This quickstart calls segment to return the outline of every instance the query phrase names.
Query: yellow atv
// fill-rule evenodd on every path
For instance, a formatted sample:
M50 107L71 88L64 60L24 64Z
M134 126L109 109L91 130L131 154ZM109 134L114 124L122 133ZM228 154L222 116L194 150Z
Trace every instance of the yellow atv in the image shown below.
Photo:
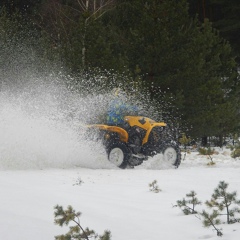
M88 127L91 132L98 135L94 135L96 140L101 140L106 149L109 161L111 162L120 168L125 168L128 166L133 167L141 164L145 160L157 154L162 153L164 161L167 161L168 164L177 167L180 165L181 160L181 156L180 149L177 142L170 139L167 133L166 128L166 123L162 122L156 122L150 118L139 116L125 116L124 120L124 124L120 126L111 126L103 124L97 124L89 125Z

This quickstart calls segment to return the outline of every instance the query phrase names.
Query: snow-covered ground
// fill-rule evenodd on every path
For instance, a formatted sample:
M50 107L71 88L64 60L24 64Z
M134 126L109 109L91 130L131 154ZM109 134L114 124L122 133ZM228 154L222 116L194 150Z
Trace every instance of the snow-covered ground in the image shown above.
M238 191L238 199L240 199L240 160L230 158L228 149L218 149L219 154L213 155L213 160L216 164L212 166L206 165L211 161L205 156L201 156L196 152L189 153L178 169L171 169L164 166L160 155L133 169L120 170L111 165L101 154L89 157L83 151L78 160L84 164L77 166L56 167L51 164L39 167L38 166L20 169L2 165L0 169L0 187L1 191L0 202L0 239L9 240L51 240L56 236L67 232L67 227L62 228L54 224L54 207L58 204L65 208L71 204L76 211L81 211L81 224L84 228L88 227L101 234L106 230L111 230L112 240L157 240L161 239L172 240L220 239L212 228L204 228L201 220L195 215L184 215L180 209L172 206L192 190L196 191L198 199L204 202L209 199L220 180L229 183L228 191ZM240 222L231 225L223 224L219 226L223 233L222 240L240 240ZM157 193L150 191L149 186L155 179L161 191ZM99 164L94 168L86 164L86 160L95 162L99 159ZM207 208L204 204L196 208L200 211ZM222 220L226 221L223 216Z
M111 165L108 161L101 146L92 145L82 138L80 121L84 123L105 111L108 100L106 95L94 95L82 97L67 90L62 85L58 86L58 78L54 82L52 77L45 79L31 78L24 84L22 77L14 87L7 83L13 78L6 79L0 92L0 240L52 240L57 235L63 234L68 231L68 227L62 228L54 224L54 206L60 205L66 208L69 204L77 211L81 212L81 224L83 228L88 227L101 235L106 230L111 231L112 240L177 240L218 239L215 231L202 227L202 223L198 216L194 215L185 216L179 208L173 206L193 189L196 193L199 200L203 202L210 199L213 192L221 180L229 183L229 191L237 191L240 200L240 159L231 159L229 149L218 149L219 154L213 155L213 161L217 163L212 166L206 165L211 161L205 156L200 156L197 152L193 152L187 156L178 169L172 169L166 166L162 161L161 155L157 156L134 169L121 170ZM230 225L222 224L223 240L240 240L240 222ZM157 193L150 191L149 186L155 179L161 191ZM203 204L197 210L207 209Z

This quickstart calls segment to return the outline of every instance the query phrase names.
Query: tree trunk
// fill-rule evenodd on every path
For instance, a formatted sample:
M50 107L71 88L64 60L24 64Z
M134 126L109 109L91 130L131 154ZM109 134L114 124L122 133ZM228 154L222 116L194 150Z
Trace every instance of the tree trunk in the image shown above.
M89 19L86 19L84 23L84 27L83 32L84 30L82 38L82 65L83 69L85 69L86 57L86 44L85 40L86 38L87 24L87 20Z
M218 143L219 147L222 147L223 145L223 135L221 135L220 134Z
M208 143L208 139L207 136L203 136L201 142L202 146L206 147Z

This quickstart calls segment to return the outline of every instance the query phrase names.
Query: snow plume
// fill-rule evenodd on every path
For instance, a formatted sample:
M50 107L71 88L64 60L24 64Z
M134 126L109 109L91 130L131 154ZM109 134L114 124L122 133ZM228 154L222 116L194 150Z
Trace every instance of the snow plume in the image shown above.
M74 79L60 73L46 75L39 77L34 74L28 74L24 73L24 76L18 75L14 79L10 76L1 80L0 97L0 153L0 169L21 169L63 168L80 167L95 168L114 168L116 167L109 163L103 146L99 143L92 142L86 140L85 135L86 125L93 123L102 123L106 118L106 111L110 101L115 97L112 90L113 86L108 88L104 88L105 79L100 76L91 78L84 76L77 81L78 86L74 85ZM146 93L141 105L141 97L138 97L135 102L140 108L150 110L146 107L147 99ZM94 88L93 83L96 83L96 78L99 83ZM133 99L129 98L128 100L133 103ZM101 89L97 88L101 85Z
M100 143L91 142L85 138L86 125L94 123L103 123L106 119L106 113L109 103L115 96L112 89L117 86L125 90L126 86L117 85L117 77L113 74L84 74L75 78L60 73L44 74L26 74L26 70L22 76L18 67L18 74L5 74L5 78L1 79L0 92L0 153L0 169L57 168L85 167L90 168L116 168L107 161L106 153L103 147ZM161 119L161 113L157 112L152 105L150 96L145 92L144 93L138 92L129 81L127 90L129 97L125 100L132 104L137 105L140 110L141 115L153 118L158 115Z
M84 135L87 123L90 118L94 119L94 112L98 113L104 109L104 96L94 94L83 97L79 94L71 92L65 85L60 77L51 75L47 77L32 77L19 81L15 81L14 85L8 83L8 79L3 79L0 91L0 159L0 169L57 168L69 168L77 166L92 168L113 168L107 160L103 147L99 144L93 143L85 140Z
M1 54L0 75L0 169L23 169L62 168L82 167L93 168L114 168L116 167L109 163L103 146L99 143L94 143L86 140L85 136L86 124L97 123L102 123L106 118L106 110L109 103L115 96L112 92L112 88L119 87L128 92L128 96L132 96L126 100L131 104L137 104L143 115L154 118L162 115L155 110L151 102L150 94L145 91L143 94L139 92L137 87L124 75L116 74L108 72L91 72L80 74L76 77L72 77L64 73L63 69L56 65L50 67L47 62L43 63L35 56L35 52L28 48L12 49L12 53L8 53L7 48L1 48L0 51L7 50Z
M0 83L0 153L0 169L13 169L69 168L73 167L102 168L116 168L108 162L105 150L101 144L86 140L85 135L86 125L93 123L103 123L106 118L106 111L110 101L115 97L112 90L116 85L116 76L113 74L84 74L80 77L74 78L60 72L49 74L27 72L25 68L21 64L16 68L8 68L9 72L6 72ZM140 106L141 99L138 97L135 102L141 108L150 109L145 106L147 97L145 93L142 106ZM133 103L134 99L129 99L125 100Z

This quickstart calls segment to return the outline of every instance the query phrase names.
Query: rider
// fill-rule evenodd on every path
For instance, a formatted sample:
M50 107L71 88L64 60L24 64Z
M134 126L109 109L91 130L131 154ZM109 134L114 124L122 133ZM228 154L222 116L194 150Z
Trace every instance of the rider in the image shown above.
M107 124L110 125L123 125L124 123L124 116L131 114L136 114L138 110L137 106L134 106L127 104L127 98L126 93L125 93L119 88L115 89L114 88L114 93L115 97L110 103L109 108L107 114Z

